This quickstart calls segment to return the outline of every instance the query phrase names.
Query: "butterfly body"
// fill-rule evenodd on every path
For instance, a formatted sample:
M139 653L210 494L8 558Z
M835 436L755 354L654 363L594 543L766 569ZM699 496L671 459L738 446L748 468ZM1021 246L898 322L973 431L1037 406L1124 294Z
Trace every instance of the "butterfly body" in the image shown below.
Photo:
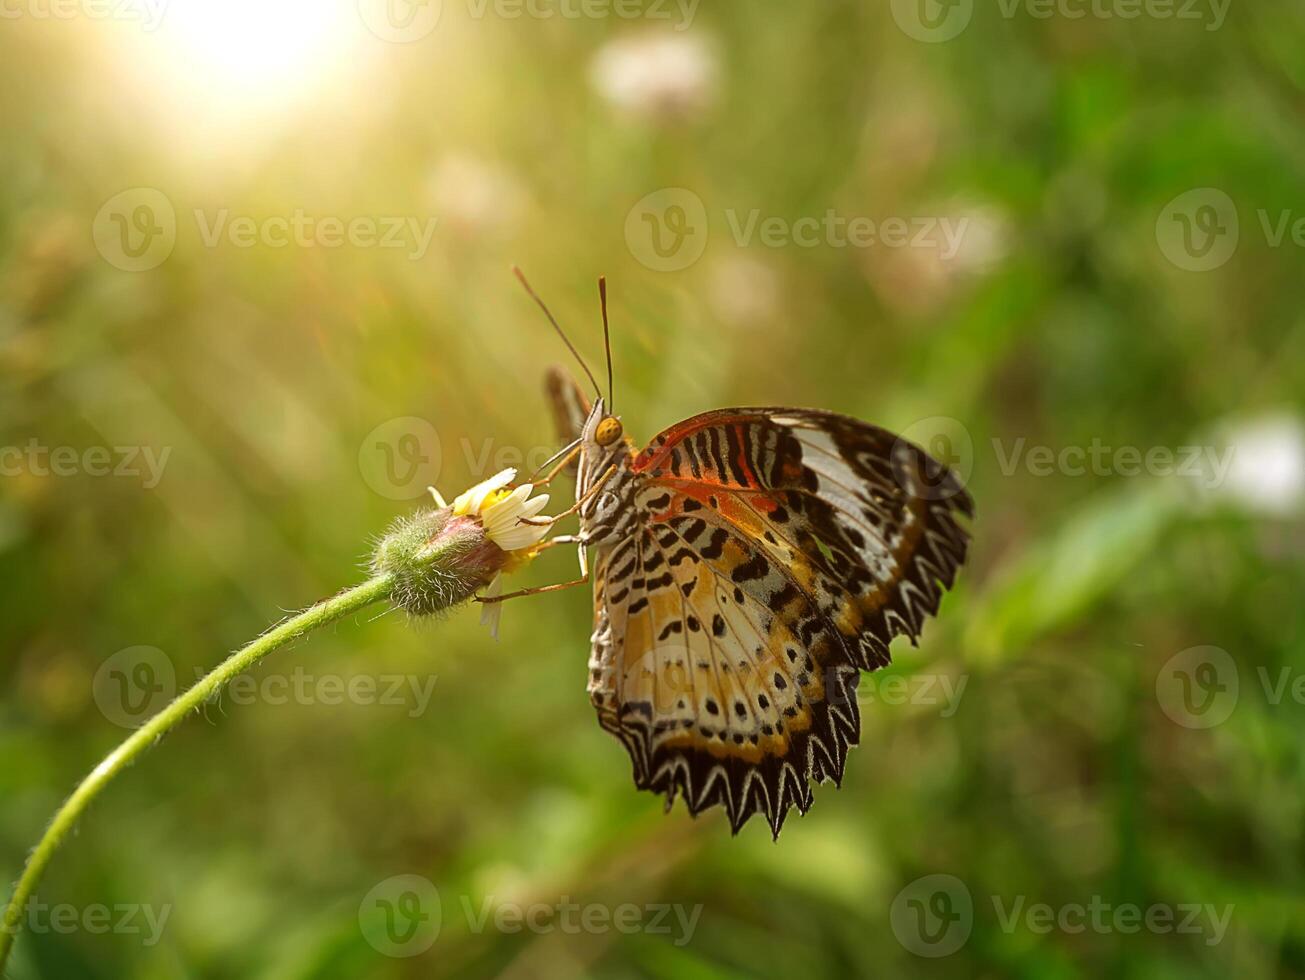
M891 638L904 632L914 642L965 558L968 537L955 518L972 513L972 502L954 475L913 445L882 429L834 413L786 408L737 408L704 413L669 428L638 452L599 398L580 425L577 485L582 561L592 564L595 614L587 689L601 725L626 745L638 787L685 801L692 814L719 803L736 833L753 813L763 813L776 837L791 806L804 813L812 803L811 779L841 781L848 749L859 740L859 713L855 693L860 671L887 665Z

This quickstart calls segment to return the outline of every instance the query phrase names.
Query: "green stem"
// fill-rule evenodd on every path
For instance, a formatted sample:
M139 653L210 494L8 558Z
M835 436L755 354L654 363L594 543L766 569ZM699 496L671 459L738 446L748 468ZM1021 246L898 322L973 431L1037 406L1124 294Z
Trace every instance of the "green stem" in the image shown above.
M382 574L317 604L279 624L237 652L187 690L127 738L84 779L58 811L31 854L0 924L0 972L4 969L24 916L24 910L50 861L77 820L110 781L232 679L259 662L264 657L290 641L391 596L393 576Z

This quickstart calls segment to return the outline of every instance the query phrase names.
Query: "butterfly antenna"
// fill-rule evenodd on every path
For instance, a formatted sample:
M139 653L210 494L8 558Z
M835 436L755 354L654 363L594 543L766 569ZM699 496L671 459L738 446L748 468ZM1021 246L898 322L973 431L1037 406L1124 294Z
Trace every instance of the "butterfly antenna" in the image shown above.
M614 414L613 370L610 341L607 302L607 289L605 276L600 276L598 282L600 298L600 302L604 332L604 340L608 382L608 397L607 412Z
M535 292L526 279L519 267L513 265L512 270L529 295L541 309L564 343L576 359L593 385L596 394L601 398L601 391L595 378L579 353L542 300Z
M575 450L582 440L578 438L564 446L541 464L536 469L524 483L531 483L550 466L555 463L563 457Z

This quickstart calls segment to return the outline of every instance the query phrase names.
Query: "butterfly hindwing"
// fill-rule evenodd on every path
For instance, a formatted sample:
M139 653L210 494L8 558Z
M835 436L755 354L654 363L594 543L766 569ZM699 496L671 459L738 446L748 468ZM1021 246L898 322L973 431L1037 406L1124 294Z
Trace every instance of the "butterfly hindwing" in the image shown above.
M805 812L811 802L808 776L840 779L847 749L857 735L856 670L832 665L843 642L787 568L769 559L748 531L697 516L690 497L677 500L663 488L649 488L638 502L643 529L604 555L596 568L596 630L589 688L603 726L621 739L632 756L636 785L668 797L683 795L692 813L721 803L736 831L754 811L764 812L776 835L791 804ZM765 565L765 575L739 572Z

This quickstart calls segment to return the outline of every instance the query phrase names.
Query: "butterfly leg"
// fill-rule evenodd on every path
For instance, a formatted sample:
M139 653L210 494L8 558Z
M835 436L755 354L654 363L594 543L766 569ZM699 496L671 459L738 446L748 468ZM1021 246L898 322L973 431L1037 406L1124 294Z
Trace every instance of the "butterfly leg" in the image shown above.
M605 483L616 471L616 465L612 464L587 492L566 510L556 515L545 518L520 518L519 523L528 525L541 526L550 525L559 520L575 513L597 493Z
M514 592L492 597L474 597L478 602L485 603L501 602L509 599L558 591L577 586L587 584L590 578L587 573L580 578L572 581L525 589Z
M563 535L546 540L535 547L535 552L541 552L550 548L560 545L581 544L581 538L577 535Z

